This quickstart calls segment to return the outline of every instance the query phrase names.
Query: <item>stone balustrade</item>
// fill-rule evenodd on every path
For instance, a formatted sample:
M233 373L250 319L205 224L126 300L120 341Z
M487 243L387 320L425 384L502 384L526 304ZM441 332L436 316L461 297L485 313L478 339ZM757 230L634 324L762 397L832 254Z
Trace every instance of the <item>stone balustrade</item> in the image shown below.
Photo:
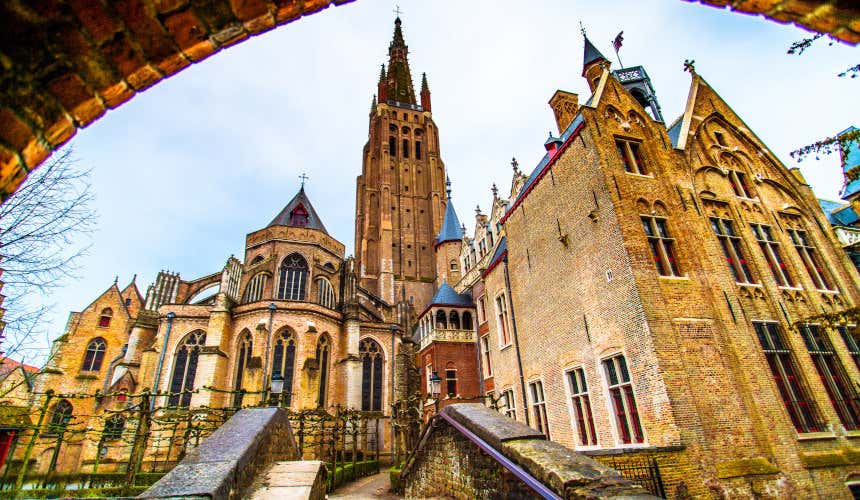
M453 329L438 329L434 328L425 336L420 341L420 349L423 349L433 342L452 342L475 343L475 333L473 330Z

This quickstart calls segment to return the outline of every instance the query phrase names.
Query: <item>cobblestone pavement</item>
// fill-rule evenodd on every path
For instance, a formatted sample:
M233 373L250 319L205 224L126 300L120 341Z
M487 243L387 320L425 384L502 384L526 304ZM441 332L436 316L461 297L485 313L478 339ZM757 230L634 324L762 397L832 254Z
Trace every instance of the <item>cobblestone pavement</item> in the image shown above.
M351 500L362 499L384 499L391 500L400 499L404 497L389 492L390 484L387 471L359 479L345 485L328 495L328 499L347 499Z

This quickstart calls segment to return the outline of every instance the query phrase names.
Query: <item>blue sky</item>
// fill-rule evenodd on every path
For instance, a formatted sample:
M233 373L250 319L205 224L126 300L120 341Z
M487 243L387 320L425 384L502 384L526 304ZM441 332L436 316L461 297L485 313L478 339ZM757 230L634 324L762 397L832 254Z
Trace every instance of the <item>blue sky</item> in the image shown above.
M99 223L88 255L80 261L80 277L44 300L54 304L47 337L60 336L69 311L82 309L113 282L115 274L123 286L136 274L142 294L160 269L170 269L188 280L220 270L231 253L241 257L245 234L266 225L298 190L300 172L310 176L306 189L328 230L352 252L355 178L360 172L371 100L393 30L394 3L362 0L302 19L234 46L151 88L81 132L69 143L82 165L92 167ZM681 114L689 86L689 75L681 70L685 59L696 59L696 68L789 168L789 151L858 123L857 81L835 76L857 61L857 49L821 41L801 57L785 55L788 45L807 34L798 28L677 0L583 1L561 0L523 3L511 1L399 0L414 81L420 86L420 72L427 72L433 100L433 114L440 131L441 154L453 182L454 202L462 221L472 227L475 205L488 208L493 181L506 193L511 179L510 158L515 155L524 171L530 171L543 154L543 141L556 124L547 102L557 88L588 96L587 83L580 77L582 57L581 19L594 43L617 66L610 42L620 30L625 30L621 58L627 66L643 65L650 74L667 122ZM837 157L809 160L799 165L819 197L836 198L842 181Z

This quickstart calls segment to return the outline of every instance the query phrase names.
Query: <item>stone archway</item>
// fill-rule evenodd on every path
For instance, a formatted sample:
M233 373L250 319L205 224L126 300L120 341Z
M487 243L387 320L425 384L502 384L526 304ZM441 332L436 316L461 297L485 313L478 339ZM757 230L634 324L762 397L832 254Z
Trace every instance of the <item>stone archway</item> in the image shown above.
M40 164L57 148L72 138L78 129L85 127L147 88L187 67L248 38L334 5L349 4L352 0L0 0L0 202L14 192L30 171ZM808 29L829 33L834 37L851 44L860 43L860 8L846 0L685 0L744 13L759 14L780 23L791 22Z

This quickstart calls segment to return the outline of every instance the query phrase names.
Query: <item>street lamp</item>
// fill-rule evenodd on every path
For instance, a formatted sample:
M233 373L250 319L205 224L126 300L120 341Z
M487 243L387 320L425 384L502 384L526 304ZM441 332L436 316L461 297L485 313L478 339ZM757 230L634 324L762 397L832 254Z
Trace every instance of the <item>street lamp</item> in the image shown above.
M435 411L437 415L439 412L439 401L441 393L441 384L442 380L439 376L437 372L433 371L429 379L430 385L430 390L431 394L434 399Z
M279 406L281 394L282 394L284 385L284 381L283 377L279 374L274 374L271 379L271 385L270 389L273 396L274 396L275 406Z

